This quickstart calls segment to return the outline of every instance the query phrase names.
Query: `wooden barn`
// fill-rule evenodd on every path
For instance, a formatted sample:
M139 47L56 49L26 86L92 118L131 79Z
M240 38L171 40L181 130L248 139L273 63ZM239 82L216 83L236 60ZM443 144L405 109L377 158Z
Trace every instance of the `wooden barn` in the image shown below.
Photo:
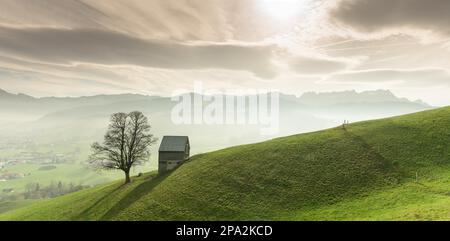
M158 167L158 173L161 174L173 169L184 161L188 159L190 154L190 149L189 138L186 136L164 136L162 140L159 148Z

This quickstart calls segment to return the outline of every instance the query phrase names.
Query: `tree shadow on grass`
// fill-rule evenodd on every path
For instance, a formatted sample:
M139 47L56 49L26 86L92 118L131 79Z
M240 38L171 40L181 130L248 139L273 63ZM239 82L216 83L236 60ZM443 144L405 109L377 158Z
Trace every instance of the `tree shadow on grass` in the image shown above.
M351 132L345 128L344 131L345 135L352 139L355 143L357 143L365 149L366 149L368 153L374 157L378 162L383 164L383 166L381 166L387 169L385 170L392 170L393 166L392 162L387 159L373 147L368 143L361 137Z
M76 220L86 219L86 216L99 205L107 198L114 193L120 189L124 185L118 185L118 186L109 192L99 199L93 204L78 215L73 219Z
M119 201L98 220L109 220L121 211L125 209L139 199L151 191L169 176L171 172L161 175L155 177L142 183L135 188L128 194Z

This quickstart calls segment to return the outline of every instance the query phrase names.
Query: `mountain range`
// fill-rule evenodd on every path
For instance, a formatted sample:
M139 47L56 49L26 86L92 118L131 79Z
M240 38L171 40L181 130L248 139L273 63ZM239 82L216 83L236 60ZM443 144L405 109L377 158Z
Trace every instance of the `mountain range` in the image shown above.
M260 134L261 124L231 125L208 125L204 124L176 125L171 120L171 111L177 103L172 101L170 97L151 96L132 94L108 95L102 95L82 97L49 97L37 98L23 94L12 94L0 89L0 124L7 127L0 135L5 138L30 139L40 142L46 142L50 140L56 142L69 138L79 141L88 142L99 139L103 136L110 114L117 112L127 112L137 110L144 112L149 118L155 134L160 137L164 135L188 135L192 138L194 152L203 152L238 144L242 144L266 140L274 137L318 130L335 126L341 124L343 120L356 121L379 118L415 112L434 108L425 103L397 97L387 90L380 90L360 92L350 91L323 93L310 92L299 96L280 94L279 105L280 109L279 118L279 131L277 135L265 136Z

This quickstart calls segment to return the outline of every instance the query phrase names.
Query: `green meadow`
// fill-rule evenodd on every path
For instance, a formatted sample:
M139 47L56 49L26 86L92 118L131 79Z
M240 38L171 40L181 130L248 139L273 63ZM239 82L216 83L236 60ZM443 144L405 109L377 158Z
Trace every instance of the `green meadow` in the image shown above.
M148 173L140 177L134 177L131 184L123 185L121 180L29 205L0 214L0 220L450 220L450 107L391 118L354 123L322 131L285 137L254 144L238 146L195 156L172 172L159 176L154 173Z

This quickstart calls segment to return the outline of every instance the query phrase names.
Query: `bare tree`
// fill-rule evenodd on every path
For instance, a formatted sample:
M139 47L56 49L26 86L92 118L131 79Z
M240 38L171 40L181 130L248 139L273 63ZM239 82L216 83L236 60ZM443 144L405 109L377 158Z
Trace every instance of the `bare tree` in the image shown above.
M156 142L156 139L150 132L151 127L148 122L148 118L140 112L135 111L128 114L124 113L116 113L111 116L109 127L105 135L103 145L97 142L92 144L91 148L93 152L89 159L90 163L97 168L106 169L117 169L122 170L125 174L125 183L130 183L130 171L132 166L139 164L141 164L149 159L150 155L149 147Z

